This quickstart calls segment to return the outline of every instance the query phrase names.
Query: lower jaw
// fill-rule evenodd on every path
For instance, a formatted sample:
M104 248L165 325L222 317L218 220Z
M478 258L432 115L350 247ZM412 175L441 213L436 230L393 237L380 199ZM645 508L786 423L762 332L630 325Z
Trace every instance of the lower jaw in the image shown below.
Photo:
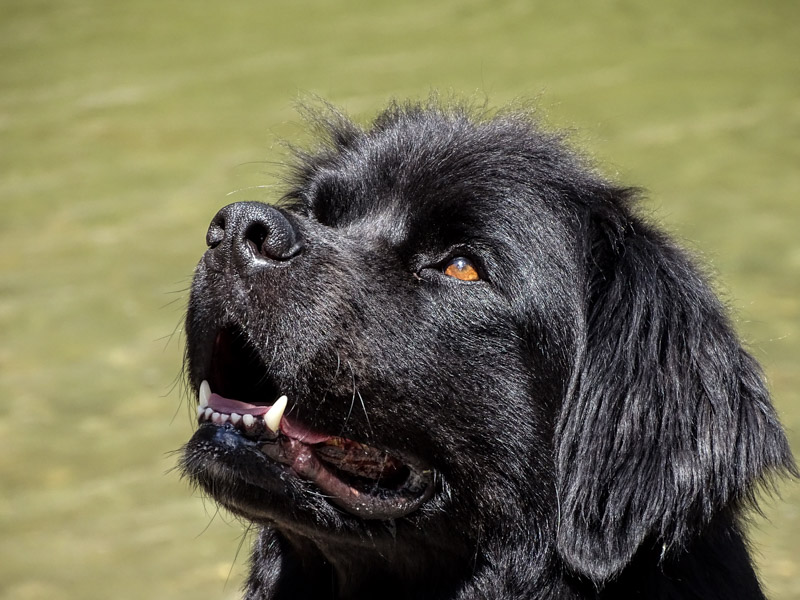
M360 519L367 520L389 520L403 517L416 510L431 497L433 490L433 474L429 471L410 470L406 483L397 489L388 489L381 486L379 481L363 480L358 486L346 481L315 455L312 447L297 440L283 436L271 441L256 441L247 438L231 425L216 425L208 423L202 425L195 435L205 438L205 444L211 443L225 448L226 454L224 480L229 481L238 474L248 486L253 486L254 490L263 489L279 490L287 484L286 478L294 477L314 484L322 494L327 502ZM251 520L255 513L263 513L257 508L256 493L239 498L236 485L230 485L231 491L218 500ZM260 481L253 481L253 465L239 465L240 461L227 457L231 450L238 446L249 464L260 455L262 461ZM213 496L219 496L220 486L212 482L205 486ZM213 448L208 448L206 460L219 461ZM293 504L287 496L287 504Z

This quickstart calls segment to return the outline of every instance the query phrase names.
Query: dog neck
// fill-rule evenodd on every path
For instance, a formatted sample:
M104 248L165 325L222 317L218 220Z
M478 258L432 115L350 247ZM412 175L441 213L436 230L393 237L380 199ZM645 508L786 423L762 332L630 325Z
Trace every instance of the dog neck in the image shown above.
M366 540L362 543L348 542L333 543L324 539L313 539L297 533L264 528L254 542L251 573L246 588L246 600L350 599L355 600L380 598L384 600L414 598L457 597L457 587L471 569L471 561L451 549L433 548L421 543L411 552L399 550L397 545L386 541Z
M531 548L531 538L507 540L517 551L499 548L493 553L491 541L481 546L481 558L464 550L433 548L421 538L412 553L388 542L338 543L308 537L297 533L264 528L254 543L251 574L246 587L245 600L420 600L445 598L472 600L476 598L495 599L575 600L582 599L608 600L627 597L630 590L638 590L645 597L664 599L694 597L726 599L734 597L764 599L747 555L746 545L734 518L721 514L700 538L672 558L664 557L661 547L644 547L618 576L601 586L565 569L553 547ZM698 563L697 555L706 557L707 562Z

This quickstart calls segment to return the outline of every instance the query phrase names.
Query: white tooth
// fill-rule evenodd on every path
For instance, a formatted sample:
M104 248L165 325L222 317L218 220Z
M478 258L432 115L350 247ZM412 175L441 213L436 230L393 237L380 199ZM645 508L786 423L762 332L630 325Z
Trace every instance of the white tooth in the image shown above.
M224 424L228 422L229 419L230 421L230 415L228 414L221 414L221 423Z
M221 414L217 412L213 412L211 417L212 423L217 424L217 425L221 424Z
M199 397L199 406L203 408L207 407L208 405L209 398L211 394L211 390L208 381L203 380L200 385L198 397Z
M205 420L210 420L212 415L214 411L210 408L206 408L204 412L204 416Z
M242 419L242 415L241 415L237 413L231 413L230 417L230 421L235 425L237 425Z
M197 414L198 418L202 418L203 414L204 416L205 408L201 406L198 406L197 409Z
M244 424L247 428L251 428L254 424L255 420L254 416L250 414L246 414L242 416L242 420Z
M280 423L288 401L287 396L283 395L277 400L264 416L264 420L267 427L273 432L277 433L280 427Z

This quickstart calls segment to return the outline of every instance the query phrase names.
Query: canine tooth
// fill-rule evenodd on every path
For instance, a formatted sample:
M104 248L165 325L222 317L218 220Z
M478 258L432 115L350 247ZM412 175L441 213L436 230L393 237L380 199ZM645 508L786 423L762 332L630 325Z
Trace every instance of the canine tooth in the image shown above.
M264 421L268 429L276 433L278 432L283 414L286 408L288 400L287 396L283 395L277 400L264 416Z
M210 408L206 408L204 412L204 416L205 420L210 420L212 415L214 411Z
M237 425L241 420L242 422L242 415L241 415L237 413L232 413L230 416L230 421L235 425Z
M255 421L254 415L246 414L242 416L242 421L247 428L251 428Z
M199 406L205 409L208 405L209 398L211 394L211 390L208 381L203 380L200 385L198 397L199 399Z

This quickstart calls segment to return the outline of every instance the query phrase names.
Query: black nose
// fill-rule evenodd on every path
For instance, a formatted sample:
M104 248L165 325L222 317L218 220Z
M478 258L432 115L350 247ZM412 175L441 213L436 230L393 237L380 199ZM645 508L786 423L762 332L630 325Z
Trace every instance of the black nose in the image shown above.
M302 243L297 229L285 214L272 206L257 202L239 202L223 207L212 220L207 233L206 242L211 252L219 258L227 258L239 268L259 268L287 261L302 252Z

